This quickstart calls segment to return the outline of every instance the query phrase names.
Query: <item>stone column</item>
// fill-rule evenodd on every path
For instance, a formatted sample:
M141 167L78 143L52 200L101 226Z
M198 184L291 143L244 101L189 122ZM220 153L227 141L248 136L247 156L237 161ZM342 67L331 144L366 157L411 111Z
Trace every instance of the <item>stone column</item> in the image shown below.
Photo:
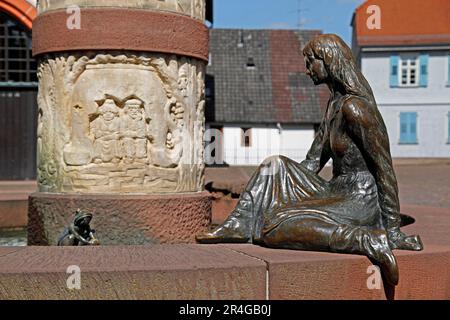
M33 29L33 51L38 60L39 92L38 148L38 176L39 192L29 198L29 245L55 245L60 234L72 219L77 208L94 213L93 225L102 244L136 244L193 242L195 234L204 230L211 220L211 202L204 190L203 136L204 132L204 83L205 67L208 56L208 30L204 23L205 0L41 0Z

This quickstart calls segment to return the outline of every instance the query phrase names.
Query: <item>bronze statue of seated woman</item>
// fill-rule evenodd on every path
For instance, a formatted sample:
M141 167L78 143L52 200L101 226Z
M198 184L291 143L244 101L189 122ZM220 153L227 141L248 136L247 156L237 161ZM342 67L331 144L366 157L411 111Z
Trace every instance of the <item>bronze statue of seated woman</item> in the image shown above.
M212 231L197 236L198 243L252 243L274 248L320 251L366 255L379 266L384 277L390 285L397 285L399 276L397 263L392 249L422 250L423 246L419 236L407 236L399 230L402 225L397 182L393 167L387 130L368 82L357 67L350 48L337 35L321 35L308 42L303 51L307 73L317 85L326 84L331 92L326 113L311 148L303 162L299 163L282 156L272 157L263 162L249 182L241 196L237 206L224 223ZM331 158L333 162L333 178L329 182L317 175Z

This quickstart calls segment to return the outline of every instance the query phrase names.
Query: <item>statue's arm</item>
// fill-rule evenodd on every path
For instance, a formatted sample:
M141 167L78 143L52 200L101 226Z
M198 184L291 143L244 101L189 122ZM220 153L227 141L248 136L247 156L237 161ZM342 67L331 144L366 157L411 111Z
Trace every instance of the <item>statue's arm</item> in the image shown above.
M386 128L379 111L368 102L362 99L356 98L351 98L343 105L342 110L346 123L347 131L349 135L356 144L361 152L371 173L375 178L378 190L379 200L380 206L383 212L383 220L385 228L389 230L399 228L400 222L400 207L398 195L398 188L397 179L394 172L390 150L389 140Z
M324 143L323 141L324 137L324 130L325 122L323 121L317 133L310 149L308 152L305 160L300 163L311 171L317 174L321 171L326 164L330 158L329 153L325 151L323 147Z

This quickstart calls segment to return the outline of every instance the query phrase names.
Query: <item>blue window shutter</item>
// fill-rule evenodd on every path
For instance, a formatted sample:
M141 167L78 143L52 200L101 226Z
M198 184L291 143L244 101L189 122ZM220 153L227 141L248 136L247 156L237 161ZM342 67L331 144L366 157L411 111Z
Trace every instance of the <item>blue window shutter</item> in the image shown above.
M407 143L408 141L409 136L408 133L408 123L409 117L408 113L400 113L400 143Z
M410 133L409 131L410 137L410 143L417 143L417 113L410 113Z
M398 55L392 55L390 60L391 60L390 80L390 87L398 87L399 83L398 74L399 63L399 59Z
M427 87L428 85L428 65L429 55L427 54L423 54L421 55L420 56L420 86L423 87Z
M415 112L404 112L400 113L400 143L405 144L413 144L417 143L417 113Z

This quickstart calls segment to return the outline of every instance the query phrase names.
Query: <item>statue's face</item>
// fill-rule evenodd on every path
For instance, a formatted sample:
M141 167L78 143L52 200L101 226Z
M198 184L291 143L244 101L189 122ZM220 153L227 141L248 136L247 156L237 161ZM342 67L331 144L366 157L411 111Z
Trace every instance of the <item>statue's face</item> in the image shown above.
M186 89L188 85L188 81L187 77L183 76L178 80L178 83L181 90L185 90Z
M326 79L327 81L328 75L328 73L326 69L323 61L319 59L315 59L314 57L306 56L305 55L306 73L313 81L315 85L318 85L324 83Z
M103 116L106 121L112 121L115 117L115 113L114 113L110 111L109 111L105 113L104 112Z
M140 112L140 107L137 105L130 105L129 107L128 105L127 111L131 118L134 119L139 119L141 115Z

